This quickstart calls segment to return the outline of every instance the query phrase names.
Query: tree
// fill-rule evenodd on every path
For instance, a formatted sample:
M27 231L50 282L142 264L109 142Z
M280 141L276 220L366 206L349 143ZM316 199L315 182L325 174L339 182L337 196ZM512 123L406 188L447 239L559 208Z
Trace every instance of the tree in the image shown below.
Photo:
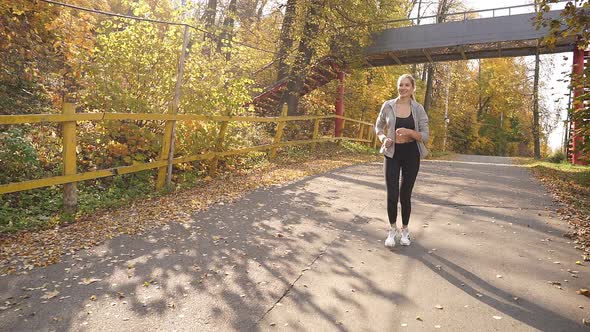
M35 3L19 2L15 3L1 2L0 7L0 36L0 55L2 59L0 63L0 114L14 114L35 113L38 109L51 107L51 99L45 74L49 72L55 72L59 64L58 55L54 46L58 39L58 35L55 29L47 29L43 27L48 25L60 15L56 9L48 10L40 10L41 5ZM28 35L22 35L20 31L28 31Z
M425 66L426 76L427 81L426 84L426 91L424 101L424 108L427 113L430 108L432 101L432 92L434 79L435 67L434 63L430 63ZM438 4L436 18L436 22L441 23L445 21L446 15L450 9L456 3L452 0L441 0Z
M295 57L293 66L292 66L287 85L286 95L286 99L288 107L288 115L297 115L303 113L299 109L299 101L300 93L303 88L305 77L309 66L316 50L314 40L319 31L324 0L311 0L308 4L303 31L303 35L299 43L298 51Z
M278 68L277 81L287 77L289 70L288 59L293 43L294 26L297 4L297 0L288 0L285 8L285 12L282 23L279 43L278 58Z
M217 47L217 51L220 53L223 47L228 47L231 43L235 20L237 13L237 0L230 0L228 8L228 13L227 13L223 23L221 36L219 38ZM230 61L231 53L228 49L226 52L226 60Z
M551 9L551 4L559 2L556 0L539 0L539 11L537 15L537 27L549 27L549 34L543 39L549 46L553 45L558 37L578 36L578 47L583 50L588 48L590 41L590 2L587 0L572 0L567 2L560 16L560 20L551 18L546 15ZM577 134L587 138L582 141L580 149L587 154L590 154L590 116L590 106L584 103L590 96L586 93L582 93L574 103L582 106L575 112L571 112L572 121L575 121L579 126ZM590 73L586 72L585 75L573 77L571 79L573 89L581 89L590 86Z

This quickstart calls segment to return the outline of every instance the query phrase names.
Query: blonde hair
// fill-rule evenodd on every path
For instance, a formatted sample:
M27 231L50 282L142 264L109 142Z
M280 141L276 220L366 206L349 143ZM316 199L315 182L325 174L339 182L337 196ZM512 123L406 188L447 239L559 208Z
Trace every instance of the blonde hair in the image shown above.
M397 83L397 87L398 89L400 84L403 79L408 79L411 83L414 90L411 95L412 100L415 100L414 94L415 88L416 90L416 85L414 77L410 74L402 74L398 79Z

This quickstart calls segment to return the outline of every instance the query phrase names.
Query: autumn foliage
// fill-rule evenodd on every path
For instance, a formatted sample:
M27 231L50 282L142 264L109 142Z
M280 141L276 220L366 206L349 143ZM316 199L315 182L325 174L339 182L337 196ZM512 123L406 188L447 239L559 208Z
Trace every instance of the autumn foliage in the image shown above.
M275 82L283 65L294 80L316 61L325 55L337 55L347 64L344 101L346 117L373 122L383 101L396 96L396 77L410 71L420 79L424 70L423 65L368 68L362 62L362 50L371 40L371 34L384 28L382 21L407 17L413 2L388 0L377 3L327 0L310 2L290 0L294 9L289 23L280 4L254 0L211 1L206 4L194 1L114 0L70 0L68 4L148 19L190 24L178 110L179 114L218 115L255 115L256 111L245 107L254 95ZM0 0L0 110L1 115L60 113L64 101L75 101L78 113L114 112L163 114L172 112L184 26L117 17L54 5L42 1ZM432 149L469 153L504 155L532 155L532 143L530 91L533 83L526 80L528 65L518 58L473 61L461 61L436 65L433 104L430 109ZM165 121L126 120L79 122L76 135L78 173L159 160L162 148ZM0 184L61 175L61 133L58 125L33 124L0 127ZM28 209L32 199L40 199L44 221L51 217L61 204L57 188L49 188L0 196L0 227L39 217L39 212ZM90 181L80 185L82 210L97 204L106 194L113 202L132 196L129 191L149 191L155 174L146 172L125 177ZM219 123L203 121L178 121L176 131L175 156L195 155L213 149L220 130ZM230 122L223 149L254 146L271 143L276 125ZM333 113L337 82L333 81L299 99L298 113L317 115ZM174 167L175 180L193 177L203 179L209 163L193 162ZM285 139L310 139L314 124L302 122L288 125ZM255 156L221 159L221 166L228 170L260 159ZM348 124L344 129L344 136L357 137L359 126ZM333 122L322 122L319 134L332 135ZM417 100L423 101L426 83L418 79ZM448 120L444 115L447 88L450 92ZM288 23L290 27L289 34L280 32Z

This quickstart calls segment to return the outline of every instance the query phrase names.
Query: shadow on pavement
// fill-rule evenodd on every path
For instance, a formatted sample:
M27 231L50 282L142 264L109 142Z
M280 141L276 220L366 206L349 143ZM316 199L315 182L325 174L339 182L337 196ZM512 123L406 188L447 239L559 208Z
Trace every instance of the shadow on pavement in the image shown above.
M254 191L235 203L215 206L192 216L192 223L173 223L133 236L122 235L102 245L64 257L61 263L31 271L28 275L6 276L0 286L1 300L11 302L10 310L0 311L0 330L20 331L83 330L149 330L160 327L202 329L215 322L219 327L243 330L246 326L255 329L258 320L289 290L304 299L302 306L324 316L327 321L334 321L330 314L314 303L310 294L291 289L292 285L301 275L301 271L314 262L332 242L339 231L333 228L334 215L347 214L349 222L355 216L345 207L332 207L330 196L337 192L321 197L304 189L305 184L321 175L280 187ZM355 278L370 291L382 296L393 296L384 293L365 276L352 273L351 277ZM331 257L333 268L346 270L348 256Z
M516 295L507 292L490 284L471 272L434 252L428 253L428 249L415 242L411 246L403 249L396 248L392 250L395 254L404 255L419 262L466 294L488 306L529 326L542 331L587 331L585 327L570 319L536 304L525 296L520 296L515 300Z

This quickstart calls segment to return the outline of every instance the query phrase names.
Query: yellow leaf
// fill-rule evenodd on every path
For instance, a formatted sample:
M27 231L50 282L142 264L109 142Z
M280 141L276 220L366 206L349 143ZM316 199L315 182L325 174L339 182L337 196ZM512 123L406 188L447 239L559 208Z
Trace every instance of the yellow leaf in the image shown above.
M59 291L47 291L49 292L45 292L43 296L41 296L41 299L49 299L53 298L59 294Z

